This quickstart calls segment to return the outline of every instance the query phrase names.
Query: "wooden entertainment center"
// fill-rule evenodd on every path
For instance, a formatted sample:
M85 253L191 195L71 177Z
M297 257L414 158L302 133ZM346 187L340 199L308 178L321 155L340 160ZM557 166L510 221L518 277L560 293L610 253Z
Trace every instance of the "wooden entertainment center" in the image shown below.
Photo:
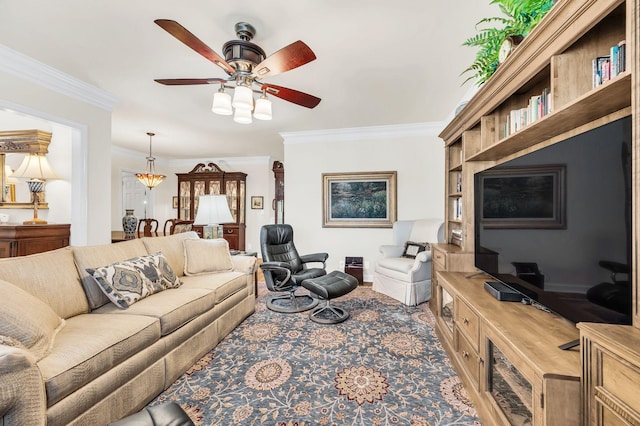
M581 323L577 327L563 318L530 305L497 301L482 287L488 276L474 276L474 174L478 172L629 116L632 122L632 146L633 218L639 218L640 197L640 0L560 0L439 135L445 142L445 209L447 244L433 244L432 295L430 306L436 316L436 330L481 418L487 424L579 425L617 425L640 424L640 319L638 297L638 245L640 226L634 219L632 234L633 326ZM552 108L549 114L513 133L504 135L510 111L526 107L529 100L549 89ZM594 88L592 76L592 59L609 54L611 47L624 40L626 44L626 71ZM560 350L559 345L580 338L581 345L568 350Z

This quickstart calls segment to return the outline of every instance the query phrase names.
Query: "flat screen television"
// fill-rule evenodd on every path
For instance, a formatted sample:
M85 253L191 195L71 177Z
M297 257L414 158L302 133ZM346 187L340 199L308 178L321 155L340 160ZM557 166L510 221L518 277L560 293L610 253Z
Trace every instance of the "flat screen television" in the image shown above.
M630 283L631 247L631 119L623 118L582 134L529 153L474 174L475 264L477 268L541 305L575 323L583 321L630 324L632 300Z

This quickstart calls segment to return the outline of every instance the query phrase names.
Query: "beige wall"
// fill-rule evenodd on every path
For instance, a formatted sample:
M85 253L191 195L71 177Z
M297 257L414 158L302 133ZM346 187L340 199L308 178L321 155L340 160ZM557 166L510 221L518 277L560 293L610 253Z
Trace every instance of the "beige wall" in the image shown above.
M444 153L443 142L436 136L442 127L441 123L425 123L427 124L338 130L330 132L283 133L285 148L285 221L294 227L296 246L301 254L326 252L330 255L327 265L328 270L340 269L345 256L363 256L365 261L365 280L371 280L375 263L380 257L378 250L379 245L392 243L392 229L356 228L322 228L322 173L341 172L397 171L397 190L398 219L443 218L444 210Z
M49 212L55 219L58 212L65 211L57 219L64 220L67 214L71 219L71 244L76 245L96 244L110 242L110 204L111 196L110 173L110 163L103 160L110 157L111 139L111 115L110 108L63 94L64 88L57 89L37 81L31 74L26 77L16 76L16 72L4 72L0 66L0 109L8 110L32 116L69 127L68 136L72 149L70 165L63 162L70 160L64 154L52 161L52 167L63 171L68 169L71 173L66 173L63 180L49 185L62 187L61 191L67 194L69 202L56 213ZM75 93L86 92L85 87ZM57 80L56 75L49 80Z

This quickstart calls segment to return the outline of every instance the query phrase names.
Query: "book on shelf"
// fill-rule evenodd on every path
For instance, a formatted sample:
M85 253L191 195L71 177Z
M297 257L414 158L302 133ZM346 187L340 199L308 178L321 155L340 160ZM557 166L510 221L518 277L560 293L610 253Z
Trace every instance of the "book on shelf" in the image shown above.
M540 119L551 112L551 104L550 89L546 87L540 95L535 95L530 97L527 107L513 110L510 111L503 129L503 135L506 137L514 133L519 131L528 125Z
M626 70L626 41L622 40L618 44L611 46L609 55L596 57L592 62L592 84L594 88L597 87L614 78Z
M462 218L462 198L459 197L454 199L453 214L453 219L456 220L461 220Z
M461 172L457 172L456 179L456 191L457 193L461 193L462 191L462 174Z

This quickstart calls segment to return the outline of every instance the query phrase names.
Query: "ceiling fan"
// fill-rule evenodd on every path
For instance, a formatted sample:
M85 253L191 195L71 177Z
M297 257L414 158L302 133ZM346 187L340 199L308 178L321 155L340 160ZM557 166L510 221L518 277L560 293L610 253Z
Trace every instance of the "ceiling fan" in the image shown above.
M259 93L263 96L255 102L255 117L260 118L258 111L265 105L259 101L268 102L268 118L264 115L262 119L270 119L271 115L270 102L266 100L266 93L292 103L312 109L320 103L321 99L299 91L267 83L262 83L261 79L283 73L301 66L316 59L315 54L305 43L299 40L281 49L267 57L263 49L249 41L257 34L255 28L248 23L240 22L234 26L238 40L227 41L222 47L224 58L218 54L176 21L165 19L158 19L154 22L177 39L222 69L228 76L224 78L200 78L156 79L159 84L170 85L220 84L219 92L225 95L218 98L230 103L231 97L223 91L227 89L234 89L233 106L237 113L249 114L248 121L235 121L250 122L250 113L254 108L252 93ZM222 109L216 112L216 98L214 95L214 112L231 115L231 105L224 104Z

